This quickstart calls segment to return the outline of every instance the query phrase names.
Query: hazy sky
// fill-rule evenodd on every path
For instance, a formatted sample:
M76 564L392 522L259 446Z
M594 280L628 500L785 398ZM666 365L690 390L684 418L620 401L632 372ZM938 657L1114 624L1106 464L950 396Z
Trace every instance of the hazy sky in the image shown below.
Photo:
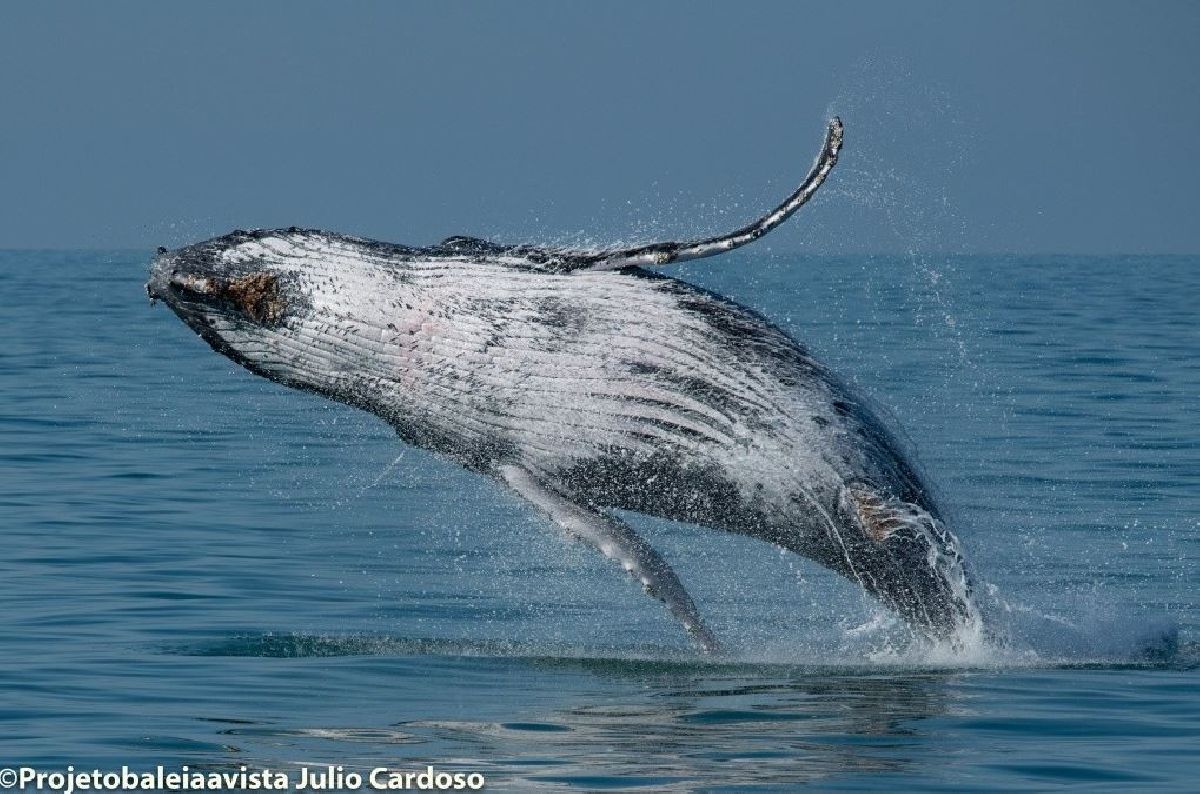
M788 192L807 170L830 112L845 117L846 155L814 205L769 240L775 251L1200 252L1200 3L1106 3L689 2L321 3L9 2L0 5L0 247L134 247L176 245L239 227L303 225L423 245L459 232L510 240L645 239L724 231L762 213Z

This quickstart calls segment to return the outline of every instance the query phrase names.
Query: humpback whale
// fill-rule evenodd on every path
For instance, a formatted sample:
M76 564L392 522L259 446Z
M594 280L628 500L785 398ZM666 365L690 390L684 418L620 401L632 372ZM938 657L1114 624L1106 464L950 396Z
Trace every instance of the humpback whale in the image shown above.
M799 343L758 314L728 299L656 272L665 265L729 252L764 236L808 202L835 166L843 140L842 122L833 118L812 168L796 191L767 215L729 234L685 242L662 242L621 249L577 250L455 236L429 247L413 247L311 229L243 230L155 255L146 287L215 350L260 376L372 412L392 426L402 441L440 454L511 489L563 531L616 561L673 614L702 649L715 652L720 643L666 560L611 510L628 510L758 538L804 556L857 583L907 622L915 636L951 641L980 622L963 553L918 470L876 410Z

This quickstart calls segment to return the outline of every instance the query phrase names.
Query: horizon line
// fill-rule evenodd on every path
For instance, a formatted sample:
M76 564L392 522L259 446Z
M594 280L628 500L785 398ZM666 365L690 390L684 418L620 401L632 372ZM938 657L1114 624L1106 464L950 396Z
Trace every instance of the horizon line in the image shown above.
M887 256L910 257L938 256L957 257L1003 256L1044 257L1079 256L1113 257L1134 256L1200 256L1200 251L1191 252L1177 251L1117 251L1109 252L1087 251L960 251L939 250L901 251L850 251L846 252L793 250L773 250L759 251L767 256L794 255L832 257L839 256ZM0 245L0 252L7 253L36 252L82 253L89 252L154 252L158 246L153 245L139 246L10 246ZM730 254L745 256L753 254L754 249Z

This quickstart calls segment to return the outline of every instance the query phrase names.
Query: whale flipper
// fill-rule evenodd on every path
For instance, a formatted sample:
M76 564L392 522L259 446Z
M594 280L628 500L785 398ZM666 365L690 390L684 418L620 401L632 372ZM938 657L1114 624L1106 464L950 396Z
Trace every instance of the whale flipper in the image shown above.
M578 251L522 244L504 245L473 237L458 235L446 238L437 246L425 250L432 254L483 258L508 256L521 260L519 266L555 274L584 270L615 270L634 267L654 267L722 254L743 246L763 236L784 222L812 197L836 164L843 141L843 125L839 117L833 117L829 122L824 143L811 169L801 185L776 208L752 223L727 234L693 241L672 241L647 244L624 249Z
M892 605L910 621L931 628L942 626L966 627L979 625L979 620L958 541L936 516L922 506L891 497L866 484L858 483L847 486L842 493L843 509L879 551L899 561L915 583L904 599ZM868 582L863 585L870 589L878 583ZM934 599L922 594L939 594Z
M627 525L614 518L581 506L569 500L555 488L521 465L508 464L500 467L499 472L503 481L557 524L571 537L582 541L596 548L606 556L619 562L644 588L647 593L663 602L671 613L706 652L713 653L720 650L719 642L702 620L692 600L675 574L663 558Z
M811 198L824 181L836 163L843 142L843 124L837 116L829 121L824 143L809 173L799 187L774 210L750 224L728 234L688 242L661 242L625 249L578 257L574 268L568 267L563 269L594 269L605 270L639 266L653 267L711 256L734 250L763 236L784 222Z

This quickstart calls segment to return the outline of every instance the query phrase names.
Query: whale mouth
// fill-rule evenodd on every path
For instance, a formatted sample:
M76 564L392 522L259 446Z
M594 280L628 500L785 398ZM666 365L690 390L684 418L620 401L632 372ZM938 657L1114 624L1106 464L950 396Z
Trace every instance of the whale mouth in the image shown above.
M234 315L264 327L273 327L278 325L286 313L288 306L276 275L266 272L255 272L232 278L222 278L188 272L179 268L176 262L161 252L152 267L151 279L144 285L152 306L158 300L162 300L186 320L188 315L199 313L218 313L226 316Z

